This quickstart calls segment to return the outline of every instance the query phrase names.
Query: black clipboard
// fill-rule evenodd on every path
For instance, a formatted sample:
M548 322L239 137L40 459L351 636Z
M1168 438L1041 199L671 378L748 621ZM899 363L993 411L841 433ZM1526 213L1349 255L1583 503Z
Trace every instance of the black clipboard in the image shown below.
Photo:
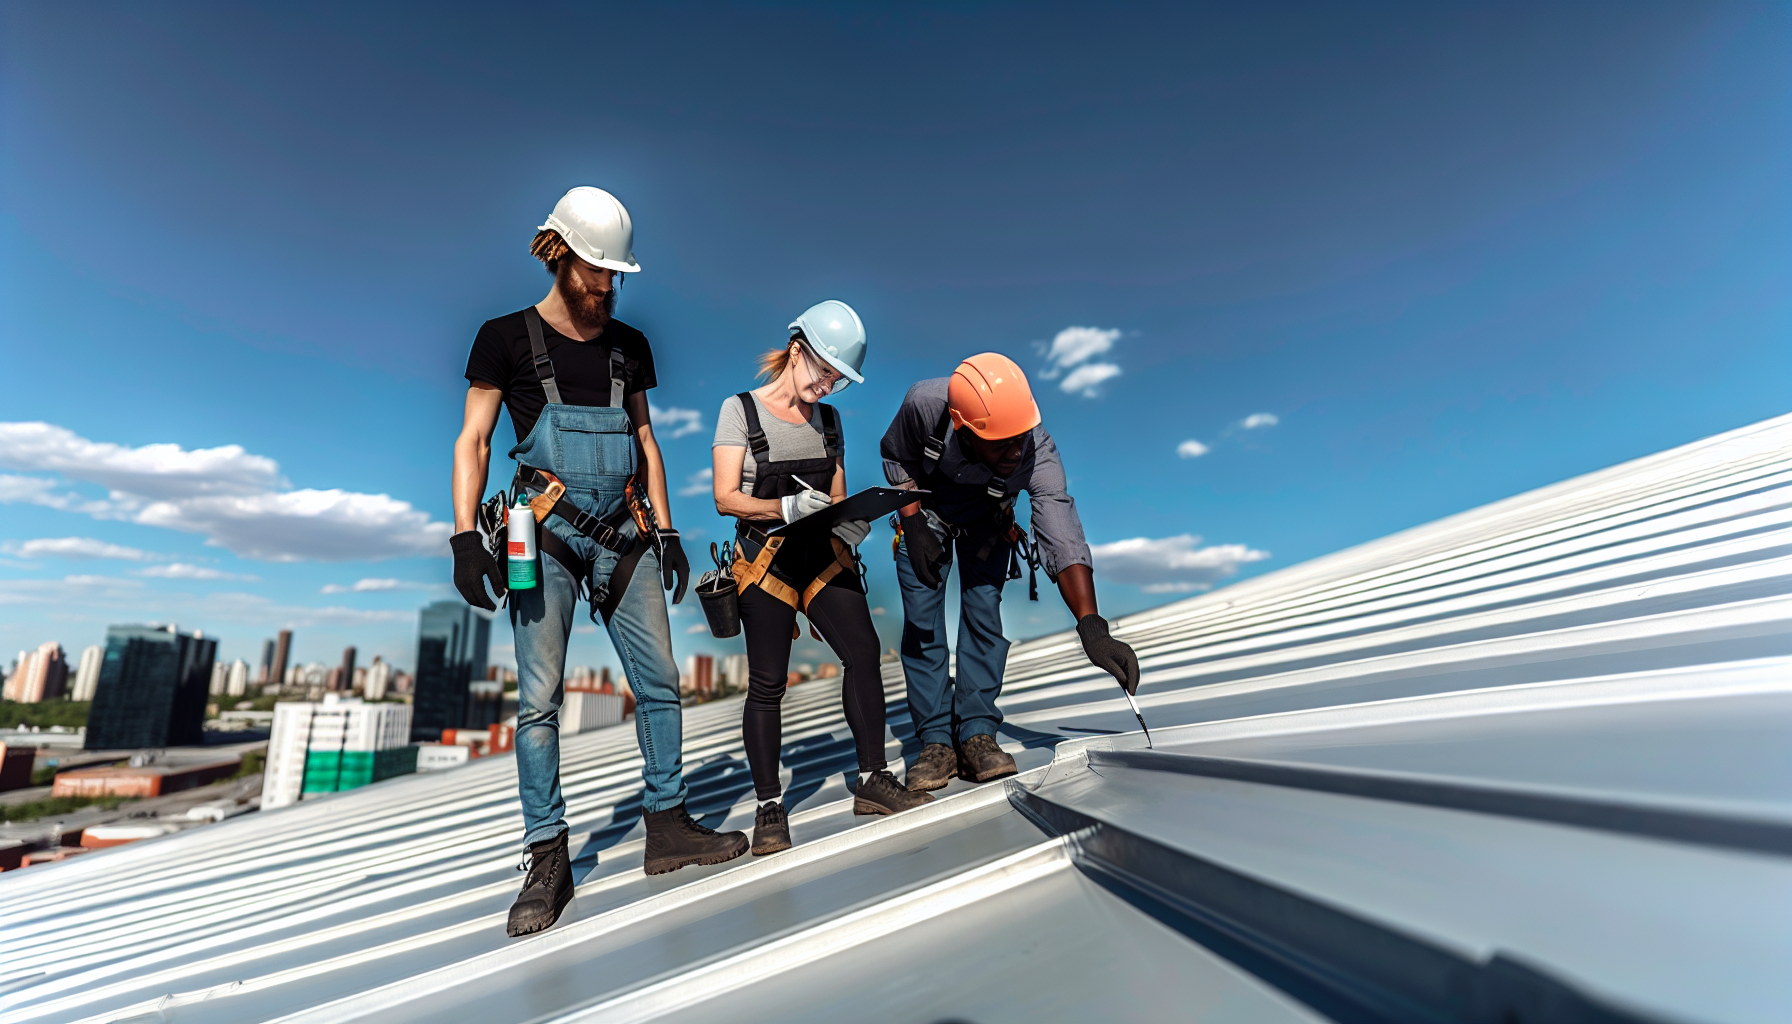
M875 486L864 489L829 507L796 521L767 531L770 535L790 537L804 534L812 530L829 531L841 522L860 519L875 520L891 513L928 495L929 491Z

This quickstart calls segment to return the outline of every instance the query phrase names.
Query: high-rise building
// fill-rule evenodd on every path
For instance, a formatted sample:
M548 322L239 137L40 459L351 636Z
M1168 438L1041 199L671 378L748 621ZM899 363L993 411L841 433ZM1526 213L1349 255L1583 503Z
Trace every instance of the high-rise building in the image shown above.
M207 692L217 644L216 639L180 633L176 626L122 625L109 628L103 661L85 736L86 749L116 749L196 745L202 741Z
M692 692L706 697L714 695L714 657L707 654L695 653L688 656L686 662L686 673L690 678L690 688Z
M340 673L336 684L333 689L347 690L353 687L357 654L356 647L349 646L344 648Z
M96 689L105 651L101 645L88 645L82 652L71 698L76 701L92 701Z
M34 651L20 651L15 671L0 690L0 698L25 703L35 703L62 696L65 689L68 671L65 657L59 643L51 641L42 644Z
M471 681L486 675L491 617L457 599L431 603L421 610L413 705L413 736L418 739L437 740L443 729L469 727Z
M256 679L256 685L262 685L279 682L278 678L273 674L273 666L276 645L274 640L269 639L264 641L261 658Z
M391 665L383 661L382 656L376 655L372 662L367 668L363 686L363 692L366 699L372 701L379 701L385 697L392 678Z
M357 699L328 694L322 703L281 702L276 705L265 770L261 805L264 811L290 805L307 793L321 793L349 789L415 770L416 748L409 745L411 706L402 704L366 704Z
M287 682L288 663L291 653L291 646L292 634L290 630L281 630L278 634L272 662L270 680L277 682Z
M249 669L248 663L241 659L236 659L230 666L225 691L226 695L232 697L240 697L245 695L248 687Z
M209 696L220 697L224 695L228 681L229 665L221 661L214 661L211 670L211 675L208 690Z

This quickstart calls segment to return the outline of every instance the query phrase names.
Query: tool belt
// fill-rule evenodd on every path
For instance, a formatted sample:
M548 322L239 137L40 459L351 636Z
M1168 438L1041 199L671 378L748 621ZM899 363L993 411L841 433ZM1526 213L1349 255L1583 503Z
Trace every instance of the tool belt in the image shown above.
M938 531L944 531L946 540L961 539L978 534L980 526L989 528L975 556L978 562L985 561L998 544L1007 545L1009 557L1006 580L1016 580L1022 577L1021 565L1027 566L1029 601L1038 601L1037 574L1042 565L1039 548L1026 531L1020 528L1010 506L980 520L960 525L938 521ZM900 516L892 515L888 522L893 527L892 556L898 558L903 534Z
M552 503L549 514L558 516L579 532L609 550L625 554L632 542L621 530L632 516L640 527L640 518L634 498L634 482L631 478L628 488L628 499L622 509L603 518L587 512L559 496ZM550 474L525 466L519 466L512 485L515 492L545 496L558 481ZM655 533L641 528L640 537L651 540Z
M741 523L740 528L747 538L761 544L759 554L749 562L737 552L732 567L737 589L741 594L754 585L796 610L806 612L809 601L842 571L857 571L857 562L850 547L835 536L829 536L835 558L800 591L772 572L772 564L787 538L768 534L764 530Z

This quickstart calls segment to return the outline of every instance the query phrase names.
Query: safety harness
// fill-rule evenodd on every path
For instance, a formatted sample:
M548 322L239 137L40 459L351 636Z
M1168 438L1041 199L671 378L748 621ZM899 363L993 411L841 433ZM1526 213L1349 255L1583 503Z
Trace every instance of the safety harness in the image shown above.
M755 398L749 391L738 394L747 428L748 447L756 465L752 497L775 499L800 492L804 488L797 478L830 486L843 446L837 410L828 404L817 403L823 426L824 457L774 461L769 458L770 446L762 428ZM835 559L799 591L793 583L780 577L771 565L787 539L740 520L737 527L738 536L761 546L757 556L750 561L738 554L742 545L737 543L733 570L739 594L755 585L792 608L804 612L812 598L842 571L856 569L857 564L851 548L836 537L829 536Z
M1007 480L992 471L984 493L995 504L987 514L966 524L951 524L937 520L949 537L959 538L982 534L985 540L975 555L979 562L987 559L997 544L1007 544L1009 549L1009 563L1006 580L1021 579L1021 563L1027 566L1029 600L1038 601L1037 574L1042 564L1037 544L1018 524L1013 510L1019 494L1009 494ZM939 492L943 482L929 479L936 474L953 429L949 406L942 411L933 431L923 443L921 482L925 488ZM901 527L897 521L898 541Z

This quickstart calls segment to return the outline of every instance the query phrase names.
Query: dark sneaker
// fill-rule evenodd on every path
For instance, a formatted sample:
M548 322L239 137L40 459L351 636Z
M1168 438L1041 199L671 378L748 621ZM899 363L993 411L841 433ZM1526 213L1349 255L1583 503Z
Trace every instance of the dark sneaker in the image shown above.
M751 851L755 857L790 849L792 845L788 824L787 808L779 802L762 804L757 811L752 840Z
M522 891L510 910L507 925L507 935L514 937L542 931L553 925L573 896L573 885L570 872L567 832L562 832L555 839L530 845L523 861L527 871Z
M960 744L957 752L959 773L962 777L979 783L1015 774L1017 769L1014 759L1000 748L993 736L981 734L969 738Z
M663 874L688 865L710 865L729 861L747 852L750 844L744 832L735 831L719 833L695 822L682 804L673 808L644 814L647 832L644 865L646 874Z
M935 790L945 787L958 770L957 757L952 747L945 744L929 743L923 749L912 766L908 769L906 778L909 791L920 792Z
M911 791L903 787L888 770L876 770L857 787L854 803L854 815L876 814L883 815L892 814L931 802L934 798L927 793Z

